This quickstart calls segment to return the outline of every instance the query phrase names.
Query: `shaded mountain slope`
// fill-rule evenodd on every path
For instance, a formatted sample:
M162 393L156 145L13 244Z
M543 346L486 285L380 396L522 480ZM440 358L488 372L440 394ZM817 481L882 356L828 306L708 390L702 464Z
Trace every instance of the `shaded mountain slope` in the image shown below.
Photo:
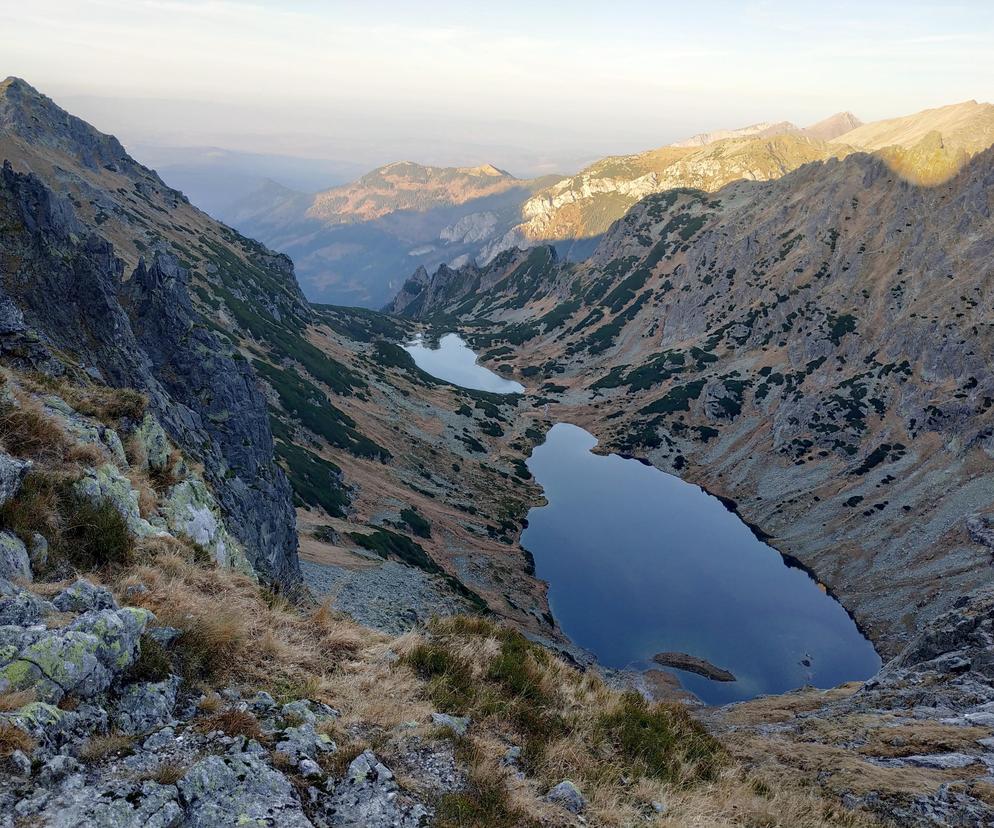
M641 456L727 497L781 549L812 570L838 595L885 653L892 653L916 625L946 608L955 597L991 582L991 548L984 526L993 507L994 380L987 357L991 350L994 151L986 151L947 184L931 188L909 184L879 159L863 154L806 166L773 183L735 183L712 195L684 189L648 197L612 227L589 262L571 265L540 249L506 254L488 266L414 277L392 309L460 325L476 346L533 383L547 382L564 390L547 392L553 419L577 422L602 438L605 449Z
M399 345L413 327L366 311L309 305L299 291L290 262L205 215L128 156L116 141L71 116L22 81L10 80L0 96L0 153L10 160L0 177L0 211L6 231L0 241L0 273L5 327L0 333L5 359L24 369L67 372L79 382L141 390L176 444L203 469L258 571L284 582L298 581L298 517L308 573L354 596L350 609L367 622L398 631L435 612L478 611L488 606L538 637L560 641L529 559L516 545L524 513L538 495L518 464L532 444L515 425L514 411L523 401L464 391L422 375ZM432 527L427 537L417 536L407 521Z
M164 244L165 235L182 238L177 227L185 211L213 238L198 238L223 257L252 256L266 282L268 306L299 313L305 310L288 261L239 240L190 207L181 196L130 159L117 142L61 110L22 81L8 79L0 89L0 153L6 158L0 180L0 205L4 218L0 289L14 325L26 325L55 356L42 355L43 365L59 364L115 386L140 390L149 396L152 408L177 443L199 461L257 570L283 583L298 581L297 542L288 482L275 461L267 414L250 369L222 328L206 324L194 307L189 274L175 256L182 244ZM65 195L56 195L40 176L46 175ZM27 367L43 367L26 353ZM13 165L40 173L18 173Z

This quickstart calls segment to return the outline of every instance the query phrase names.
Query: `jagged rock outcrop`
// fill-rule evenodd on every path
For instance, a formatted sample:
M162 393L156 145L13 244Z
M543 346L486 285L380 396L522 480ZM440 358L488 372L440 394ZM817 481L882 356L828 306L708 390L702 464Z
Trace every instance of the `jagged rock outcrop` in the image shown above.
M224 339L207 327L192 305L187 273L169 253L156 253L147 266L143 260L127 281L113 247L76 220L70 201L55 195L36 176L19 174L7 163L0 174L0 215L9 230L0 242L8 264L0 274L0 290L22 313L25 322L52 353L71 354L71 360L115 387L138 389L148 395L150 407L174 440L201 463L237 535L260 573L288 583L297 579L295 524L288 481L275 461L267 410L251 367Z

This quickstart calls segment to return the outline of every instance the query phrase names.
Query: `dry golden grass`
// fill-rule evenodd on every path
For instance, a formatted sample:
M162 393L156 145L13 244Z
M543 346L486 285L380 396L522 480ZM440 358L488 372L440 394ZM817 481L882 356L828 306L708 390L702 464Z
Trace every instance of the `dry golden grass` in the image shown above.
M66 433L53 417L46 414L41 404L34 398L20 390L15 390L13 394L17 404L4 406L0 411L0 440L7 451L17 456L42 462L46 461L53 462L60 461L71 444Z
M125 756L132 752L134 745L134 738L114 731L109 733L90 737L80 750L78 755L85 761L94 762L113 757Z
M159 764L155 770L149 774L144 775L142 778L147 781L153 781L161 785L176 785L185 774L187 770L187 766L179 762L169 760L165 760Z
M257 719L251 712L230 708L212 714L198 721L196 727L200 732L207 733L214 731L221 731L230 736L239 736L260 741L265 741L264 735Z
M443 798L439 806L439 826L540 825L570 825L569 815L542 799L548 788L565 778L575 781L587 799L589 824L612 826L646 824L673 826L781 826L793 828L822 828L873 824L822 798L815 787L791 787L774 777L764 778L747 771L679 705L646 703L640 696L613 691L594 673L580 673L510 631L478 618L457 618L433 623L425 635L408 635L392 644L422 683L422 690L434 707L473 717L470 734L457 742L459 756L470 768L469 789ZM516 780L500 762L508 744L521 745L526 780ZM663 814L656 813L654 802L666 805Z
M33 690L25 690L16 692L0 693L0 713L12 712L36 700L36 696Z
M144 472L132 468L127 475L132 487L138 494L139 513L142 517L147 518L155 514L158 508L158 495Z
M81 414L94 418L111 427L117 427L124 418L139 422L143 418L148 406L148 400L145 395L132 389L121 388L92 384L75 384L64 378L52 377L37 372L18 375L18 382L27 389L36 393L55 393Z
M35 749L35 743L29 734L7 721L0 721L0 757L7 757L19 750L28 755Z
M134 600L155 612L159 623L182 630L176 647L183 675L191 681L213 683L224 679L271 689L279 697L323 697L323 679L334 672L342 661L379 637L335 616L326 606L307 613L267 594L252 579L236 573L201 564L195 551L177 542L150 540L140 545L136 556L143 562L127 571L116 583L119 591L139 581L149 590Z

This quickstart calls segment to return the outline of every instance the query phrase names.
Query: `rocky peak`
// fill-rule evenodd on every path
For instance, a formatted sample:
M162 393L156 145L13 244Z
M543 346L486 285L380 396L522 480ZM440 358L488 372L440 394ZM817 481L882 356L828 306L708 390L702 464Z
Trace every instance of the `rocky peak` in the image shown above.
M27 143L69 154L87 168L94 169L101 167L112 168L116 171L135 171L138 166L127 154L117 138L100 132L81 119L71 115L49 98L21 79L12 77L0 83L0 132L14 136Z
M844 111L832 115L802 130L803 135L825 141L831 140L862 125L864 123L850 111Z

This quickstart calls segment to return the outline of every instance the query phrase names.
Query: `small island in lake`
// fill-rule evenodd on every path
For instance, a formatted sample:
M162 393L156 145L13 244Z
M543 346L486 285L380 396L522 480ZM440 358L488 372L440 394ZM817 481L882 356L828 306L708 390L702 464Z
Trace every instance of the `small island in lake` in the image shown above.
M703 658L680 652L662 652L653 656L653 660L660 665L684 670L698 674L715 681L724 682L734 682L738 679L729 671L716 666Z

